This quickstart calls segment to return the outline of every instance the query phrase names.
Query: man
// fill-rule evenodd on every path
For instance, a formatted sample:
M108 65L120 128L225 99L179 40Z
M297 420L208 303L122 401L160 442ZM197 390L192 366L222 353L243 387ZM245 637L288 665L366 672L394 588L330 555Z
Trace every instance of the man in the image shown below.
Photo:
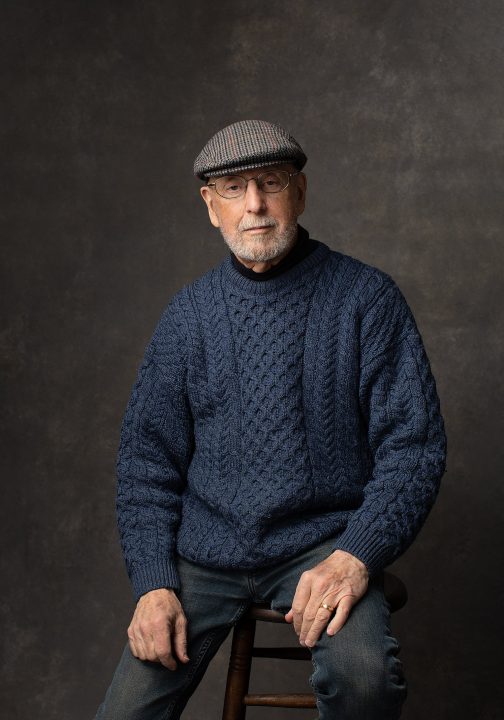
M220 230L230 250L227 259L173 295L148 346L124 417L118 460L118 520L123 550L137 603L123 656L97 717L103 720L177 719L217 649L250 601L266 601L284 613L304 646L311 648L314 667L312 681L321 720L392 720L399 717L406 690L395 639L389 633L389 611L383 595L382 570L410 545L432 507L445 466L446 440L434 378L414 318L399 288L388 274L312 239L296 221L304 210L306 190L305 155L298 143L280 126L261 121L241 121L224 128L209 140L195 162L195 174L205 182L200 191L212 224Z

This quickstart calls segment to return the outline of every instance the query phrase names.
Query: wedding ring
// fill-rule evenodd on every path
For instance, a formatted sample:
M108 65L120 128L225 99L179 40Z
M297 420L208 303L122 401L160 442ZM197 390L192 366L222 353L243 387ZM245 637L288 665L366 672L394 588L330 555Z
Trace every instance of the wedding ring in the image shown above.
M335 611L335 607L333 607L324 602L322 603L321 603L319 607L322 608L323 608L331 612Z

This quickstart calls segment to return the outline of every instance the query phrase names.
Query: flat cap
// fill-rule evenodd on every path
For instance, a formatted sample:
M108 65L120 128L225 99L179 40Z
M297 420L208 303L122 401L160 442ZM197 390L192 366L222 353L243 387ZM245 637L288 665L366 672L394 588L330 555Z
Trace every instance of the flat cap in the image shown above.
M204 180L212 176L228 174L232 172L279 163L292 162L300 171L308 159L297 141L279 125L260 120L244 120L229 125L216 133L206 144L194 162L194 174Z

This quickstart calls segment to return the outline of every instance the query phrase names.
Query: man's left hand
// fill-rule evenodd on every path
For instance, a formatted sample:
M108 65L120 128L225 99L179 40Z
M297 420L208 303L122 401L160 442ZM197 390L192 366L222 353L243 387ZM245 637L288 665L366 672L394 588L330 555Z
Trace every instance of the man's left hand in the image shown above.
M293 622L295 630L299 637L300 644L312 647L318 640L324 628L328 625L327 631L329 635L333 635L341 629L349 616L351 609L366 593L368 585L368 572L364 563L354 556L342 550L336 550L330 556L310 570L306 571L301 575L290 610L285 616L286 622ZM324 603L336 611L332 621L333 610L320 607Z

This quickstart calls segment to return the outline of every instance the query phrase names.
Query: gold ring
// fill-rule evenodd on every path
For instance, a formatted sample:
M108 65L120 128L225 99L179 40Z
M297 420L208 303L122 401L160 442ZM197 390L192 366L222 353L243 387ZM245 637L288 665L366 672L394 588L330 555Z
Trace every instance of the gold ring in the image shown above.
M335 607L333 607L324 602L322 603L321 603L319 607L322 608L323 608L331 612L335 611Z

